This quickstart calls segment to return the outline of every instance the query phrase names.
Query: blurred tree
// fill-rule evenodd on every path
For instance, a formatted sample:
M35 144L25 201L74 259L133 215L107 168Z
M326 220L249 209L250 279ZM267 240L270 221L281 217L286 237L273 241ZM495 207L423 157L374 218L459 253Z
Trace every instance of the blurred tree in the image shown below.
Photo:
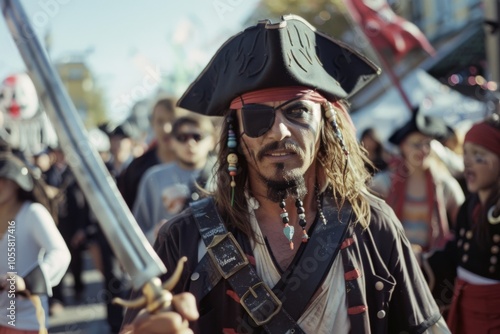
M319 30L332 36L341 36L347 31L352 29L345 16L345 7L342 0L262 0L257 15L267 15L274 20L278 20L282 15L289 14L293 14L301 16L315 26Z
M94 74L88 66L86 60L88 56L94 52L94 47L89 47L82 51L71 54L58 61L54 62L55 67L74 105L87 128L93 128L100 124L108 122L108 118L102 89L98 86ZM43 43L50 59L51 55L53 41L51 28L45 31Z
M301 16L313 25L320 31L345 42L355 49L359 51L378 63L377 58L372 48L359 28L353 21L343 0L262 0L254 13L250 17L247 23L254 24L258 19L269 18L274 22L280 21L281 15L292 14Z
M97 85L93 74L89 68L81 57L74 57L58 63L56 66L62 81L66 88L70 96L86 127L91 128L106 122L107 118L102 91Z

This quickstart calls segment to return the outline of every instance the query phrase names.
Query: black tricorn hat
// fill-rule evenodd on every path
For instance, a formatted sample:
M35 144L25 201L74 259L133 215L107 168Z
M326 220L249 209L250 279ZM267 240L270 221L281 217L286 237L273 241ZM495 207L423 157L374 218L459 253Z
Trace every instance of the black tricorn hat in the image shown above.
M389 137L388 141L393 144L398 145L402 143L407 136L414 132L418 132L435 139L441 139L446 138L449 134L449 130L446 124L442 119L432 116L428 115L424 115L420 113L418 108L414 108L412 116L410 120L397 130Z
M228 109L233 99L247 92L268 88L294 86L305 86L316 90L327 98L333 100L345 98L351 95L369 81L380 73L380 69L368 59L341 42L321 33L299 16L289 15L283 16L281 22L273 24L268 20L261 21L255 26L249 28L229 39L217 52L207 66L177 102L180 107L205 115L220 116Z

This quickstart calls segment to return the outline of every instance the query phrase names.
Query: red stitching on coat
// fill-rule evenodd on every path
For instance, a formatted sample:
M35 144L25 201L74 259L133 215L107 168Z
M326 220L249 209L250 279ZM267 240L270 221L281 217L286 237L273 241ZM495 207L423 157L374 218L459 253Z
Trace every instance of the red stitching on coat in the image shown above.
M256 266L256 262L254 257L250 255L246 254L244 255L246 255L248 259L250 264L254 266Z
M359 305L361 306L356 306L348 308L348 314L351 315L359 314L365 312L367 308L365 305Z
M361 276L361 272L357 269L355 269L348 272L344 272L346 273L344 274L345 280L352 280L356 279Z
M226 294L230 297L235 301L237 302L235 303L240 303L240 299L238 295L235 291L228 289L227 291L226 289Z
M354 243L354 239L352 238L346 238L342 244L341 247L341 249L343 249L350 246Z

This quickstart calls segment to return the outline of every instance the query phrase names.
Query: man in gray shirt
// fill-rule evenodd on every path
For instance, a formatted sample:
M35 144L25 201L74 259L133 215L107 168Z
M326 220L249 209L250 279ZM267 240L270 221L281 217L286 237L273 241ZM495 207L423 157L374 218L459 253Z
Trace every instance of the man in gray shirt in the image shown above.
M190 186L194 183L203 170L210 170L213 165L213 159L209 158L210 152L214 150L215 144L214 128L210 119L194 114L177 119L173 126L171 143L175 158L174 162L155 166L149 169L141 179L137 198L133 208L133 213L139 225L152 244L155 238L157 229L171 217L180 211L184 206L187 200L191 200Z

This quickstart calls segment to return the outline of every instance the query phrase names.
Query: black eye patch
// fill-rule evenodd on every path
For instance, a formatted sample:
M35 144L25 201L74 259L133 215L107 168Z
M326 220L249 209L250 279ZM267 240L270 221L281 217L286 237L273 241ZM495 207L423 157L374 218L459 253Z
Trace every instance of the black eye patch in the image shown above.
M242 106L242 117L244 132L250 137L255 138L259 137L263 135L273 126L276 112L274 108L270 106L258 104L250 104Z
M285 102L276 107L274 107L262 104L244 104L242 107L242 117L244 132L247 135L252 138L257 138L263 135L270 130L274 123L275 119L276 111L281 109L285 106L293 101L297 100L301 97L299 97L292 99ZM304 110L305 107L298 108L297 106L293 105L291 107L287 107L284 111L287 117L296 118L298 110Z

